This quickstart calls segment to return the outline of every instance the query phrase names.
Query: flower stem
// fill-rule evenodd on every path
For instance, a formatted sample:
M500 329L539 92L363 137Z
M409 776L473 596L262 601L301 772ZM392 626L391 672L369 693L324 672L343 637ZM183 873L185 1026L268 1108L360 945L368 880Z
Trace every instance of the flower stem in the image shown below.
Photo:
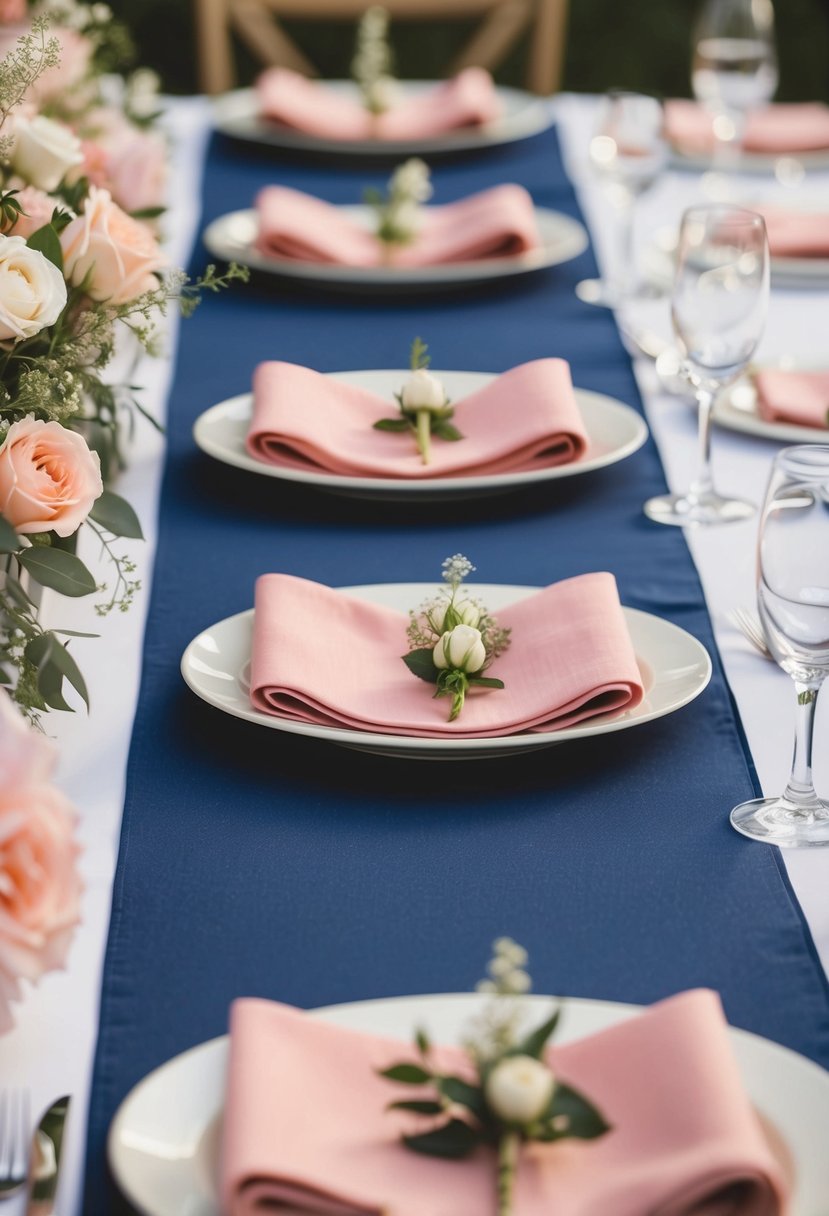
M521 1141L519 1134L515 1132L507 1132L500 1139L498 1149L498 1172L497 1176L498 1216L512 1216L514 1187Z
M416 414L417 445L422 457L422 463L426 466L430 461L431 431L431 411L428 409L419 409Z

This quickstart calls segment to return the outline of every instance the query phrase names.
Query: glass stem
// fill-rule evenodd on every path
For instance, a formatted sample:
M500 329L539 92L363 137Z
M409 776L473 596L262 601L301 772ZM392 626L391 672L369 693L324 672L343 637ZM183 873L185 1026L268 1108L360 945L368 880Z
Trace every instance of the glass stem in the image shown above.
M698 422L698 445L699 459L697 477L692 481L688 497L694 500L703 499L714 492L711 462L711 416L716 393L707 387L699 386L697 390Z
M632 292L635 285L635 271L633 255L634 218L633 199L631 199L620 209L620 220L618 242L616 255L617 259L614 274L615 280L614 287L620 303L624 302Z
M808 684L795 680L795 686L797 693L797 712L794 750L791 776L783 796L796 804L806 807L813 805L817 799L813 783L812 766L812 754L815 712L820 684Z

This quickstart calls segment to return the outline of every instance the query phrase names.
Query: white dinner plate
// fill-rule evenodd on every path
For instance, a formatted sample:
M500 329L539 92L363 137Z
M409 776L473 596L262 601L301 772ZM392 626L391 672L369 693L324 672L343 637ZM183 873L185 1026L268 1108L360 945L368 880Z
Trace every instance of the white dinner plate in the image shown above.
M713 418L720 425L726 428L789 444L810 443L829 443L829 428L812 428L789 422L767 421L761 418L757 409L757 392L751 376L744 376L718 395L713 410ZM763 367L774 367L791 371L809 371L828 370L825 363L821 365L808 361L785 357L772 364L762 364Z
M360 157L426 155L484 149L525 139L549 128L554 122L550 101L520 90L497 86L497 93L502 105L502 115L496 121L480 126L471 126L427 138L403 141L358 140L352 141L324 139L260 117L255 89L241 89L220 96L214 100L214 124L217 130L234 138L278 148L328 154L340 154ZM435 81L400 81L398 85L402 100L435 88ZM351 100L359 100L359 91L352 81L327 81L324 87Z
M114 1177L134 1207L145 1216L220 1216L217 1188L217 1166L221 1116L223 1112L228 1039L221 1036L177 1056L147 1076L128 1095L117 1112L108 1135L108 1157ZM829 1184L829 1155L826 1151L825 1131L829 1118L829 1074L802 1056L751 1033L731 1027L730 1038L748 1094L757 1110L779 1131L794 1160L795 1176L791 1216L825 1216ZM379 999L328 1007L310 1012L310 1016L344 1028L410 1041L416 1026L424 1027L434 1042L459 1044L471 1019L480 1015L485 998L471 993ZM639 1007L612 1002L572 998L565 1002L556 1044L593 1034L636 1015ZM549 1010L551 998L535 995L525 998L540 1014Z
M782 257L770 257L770 278L772 287L805 289L825 287L829 285L829 258L812 257L808 258ZM675 278L675 258L678 239L678 227L665 226L656 231L650 244L646 245L643 251L643 265L647 278L670 294ZM750 199L738 204L751 209Z
M194 427L194 438L201 449L218 460L253 473L312 486L353 497L432 501L449 497L471 497L517 489L537 483L589 472L616 462L638 450L647 438L647 427L637 411L609 397L586 390L574 390L591 443L585 457L568 464L529 471L482 475L438 477L420 480L337 475L323 470L283 468L250 456L244 444L252 413L252 393L242 394L212 407L198 418ZM410 373L405 370L372 370L333 374L334 379L369 390L389 400L390 417L396 410L394 396ZM494 374L466 372L438 372L451 401L455 403L495 380Z
M773 154L754 152L742 152L735 170L741 174L775 175L779 165L785 173L788 163L791 167L788 172L796 171L798 165L807 171L819 171L829 169L829 148L813 151L790 152ZM674 146L671 150L671 163L674 168L698 172L707 172L716 169L711 154L700 153L694 154L682 152L679 148Z
M267 255L255 248L258 225L256 210L250 209L227 213L208 225L203 236L206 247L216 257L226 261L235 261L258 271L329 285L374 289L384 288L453 286L521 275L562 264L580 255L588 246L588 235L583 225L573 218L547 208L535 207L535 217L541 238L540 247L515 255L413 268L392 266L358 267L298 260ZM372 230L375 225L375 214L369 206L358 205L338 207L344 215Z
M637 609L623 609L646 686L646 695L639 707L622 713L602 715L584 723L552 732L511 734L487 739L433 738L376 733L286 720L253 708L249 696L249 670L254 609L234 615L205 630L190 643L182 656L181 671L186 683L202 700L235 717L280 731L325 740L359 750L402 758L451 760L493 758L630 728L676 711L699 695L708 684L712 671L710 657L700 642L674 624ZM365 601L407 612L439 592L433 583L365 585L340 589ZM469 584L469 590L495 612L538 592L538 587L485 584Z

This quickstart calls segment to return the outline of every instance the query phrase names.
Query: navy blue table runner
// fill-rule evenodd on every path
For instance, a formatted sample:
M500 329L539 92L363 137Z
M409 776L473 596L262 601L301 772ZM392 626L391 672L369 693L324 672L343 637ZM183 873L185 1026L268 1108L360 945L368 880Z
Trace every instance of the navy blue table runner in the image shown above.
M731 805L758 792L756 779L714 643L700 584L681 533L646 522L640 503L666 486L654 445L608 470L512 496L456 504L402 505L350 502L228 469L196 451L190 430L200 411L247 388L256 362L278 357L326 370L403 366L414 334L429 342L435 368L496 371L552 353L570 359L576 384L640 406L633 374L611 316L578 303L572 287L597 269L591 251L572 263L522 282L427 298L337 297L262 280L207 300L182 330L171 406L160 530L107 953L90 1117L85 1213L102 1216L116 1207L104 1163L106 1130L118 1104L136 1080L177 1052L224 1031L229 1002L238 995L263 995L306 1007L385 995L469 989L480 973L491 939L505 932L528 946L536 990L645 1003L698 984L720 990L730 1019L829 1065L829 990L777 851L741 840L727 825ZM700 699L675 715L639 728L510 759L448 765L371 757L238 722L199 702L183 685L177 668L183 648L200 629L251 605L255 577L278 569L332 584L435 580L443 557L458 550L472 558L481 581L542 585L586 570L613 570L626 604L665 616L698 637L714 656L714 680ZM216 139L210 147L204 190L204 220L249 204L258 187L277 180L340 202L358 201L366 181L382 182L384 172L274 160ZM436 201L447 201L504 179L522 182L540 203L579 216L554 131L505 151L435 169Z

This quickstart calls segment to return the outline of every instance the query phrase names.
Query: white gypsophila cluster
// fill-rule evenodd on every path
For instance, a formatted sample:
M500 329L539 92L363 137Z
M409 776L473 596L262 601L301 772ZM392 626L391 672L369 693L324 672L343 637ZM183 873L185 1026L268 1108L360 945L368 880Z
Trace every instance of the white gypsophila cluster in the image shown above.
M130 113L139 117L150 116L158 108L161 83L158 73L149 68L138 68L126 80L126 102L127 108Z
M487 967L489 978L481 981L476 987L477 992L502 995L522 995L530 991L532 984L530 975L525 969L528 959L527 950L509 938L503 936L493 943L494 954Z
M391 179L390 186L391 197L416 203L422 203L428 201L432 196L433 192L428 165L419 158L410 158L396 169Z
M366 107L375 115L387 110L393 101L394 81L391 75L391 53L387 41L389 18L387 11L381 6L371 6L364 15L359 24L356 49L352 64L352 75L360 87Z
M464 555L458 553L445 559L442 564L442 576L444 580L454 586L462 582L468 575L477 569ZM498 939L502 941L507 939Z

